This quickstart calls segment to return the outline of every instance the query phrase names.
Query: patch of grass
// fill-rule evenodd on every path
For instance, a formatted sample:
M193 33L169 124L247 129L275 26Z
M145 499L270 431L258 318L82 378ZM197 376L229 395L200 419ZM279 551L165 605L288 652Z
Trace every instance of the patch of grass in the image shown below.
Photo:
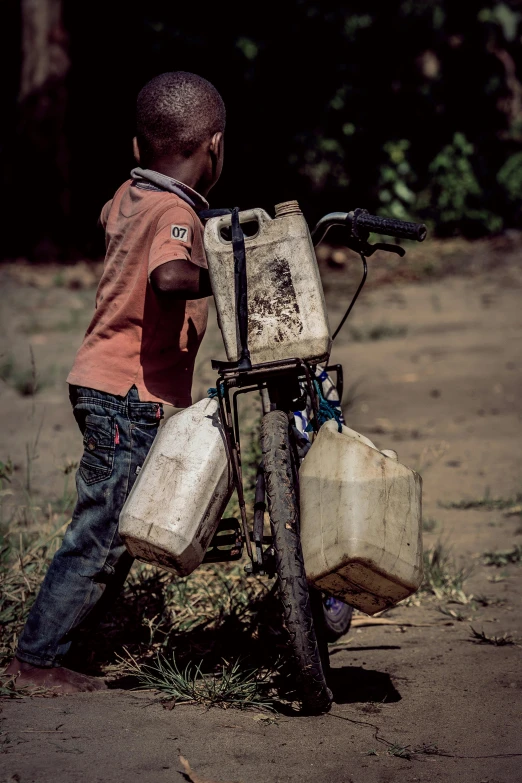
M515 645L516 643L515 639L510 634L506 633L499 636L495 635L489 635L484 632L484 630L478 631L471 626L470 625L471 633L471 639L478 644L486 644L496 646L502 646Z
M484 510L502 510L509 509L522 501L522 493L518 493L512 498L492 498L487 490L485 496L473 499L464 499L459 501L443 502L439 502L439 506L443 508L459 510L479 509Z
M44 525L44 530L33 534L19 531L18 535L0 535L0 624L3 628L2 640L0 646L0 661L11 657L16 647L17 640L25 619L47 570L50 559L59 546L62 534L68 522L61 519Z
M442 614L455 620L458 622L469 621L470 618L464 615L460 610L456 610L445 606L440 606L439 610Z
M489 598L483 595L474 595L474 601L483 607L494 606L501 606L506 603L504 599L498 598Z
M218 626L226 620L232 625L232 620L238 624L248 624L256 601L268 591L265 584L259 580L247 576L241 563L230 565L218 564L201 567L188 577L179 577L143 564L139 566L132 576L125 591L124 599L146 603L148 595L152 600L160 591L163 601L163 611L150 618L145 608L144 624L150 629L150 643L160 643L164 648L179 634L188 634L204 624L207 631Z
M488 577L488 581L492 583L497 583L505 581L509 578L505 571L500 574L495 574L491 576Z
M10 675L0 674L0 699L19 699L28 696L56 696L56 689L49 688L38 686L19 686L15 688L15 683L18 675L8 674Z
M424 552L424 580L421 589L426 593L434 595L438 600L449 600L461 604L470 604L471 596L464 593L463 585L470 573L464 569L456 567L450 553L440 541L435 547Z
M269 584L245 574L242 563L208 565L198 569L189 577L180 577L145 564L136 563L116 604L96 634L86 631L84 639L80 634L77 657L83 660L85 647L94 652L102 668L116 674L121 673L121 665L115 661L124 647L130 648L135 659L144 662L153 655L175 646L181 659L190 660L194 655L205 656L211 666L223 655L229 656L239 649L244 654L257 643L259 616L263 599L269 595ZM22 528L11 522L12 532L0 535L0 624L3 630L0 646L0 664L5 662L13 655L20 632L53 556L59 547L69 520L70 504L75 498L64 491L64 496L44 509L16 510L22 522ZM33 532L27 532L25 516L32 516ZM262 649L259 657L270 657L270 650ZM264 621L264 626L270 634L269 624ZM276 653L273 637L270 644Z
M407 325L395 325L384 322L365 327L349 326L349 333L352 340L356 342L377 341L383 339L387 339L400 337L404 337L408 331Z
M239 709L264 708L273 709L273 701L268 695L270 672L243 668L239 660L233 663L223 663L219 670L211 673L203 673L202 664L196 665L189 663L183 670L179 667L173 654L171 660L159 655L154 662L141 665L130 657L126 664L128 673L137 677L140 689L152 689L157 690L179 703L196 703L208 707L217 706L225 708L234 707Z
M32 349L30 349L30 365L23 367L19 366L11 355L4 359L0 367L0 380L15 389L22 396L34 396L44 388L52 385L54 377L54 369L49 367L44 376L37 372L36 366Z
M483 555L485 565L498 567L502 567L511 564L520 563L522 560L522 545L515 545L511 550L502 550L486 552Z
M3 487L3 482L6 481L10 484L14 468L13 463L9 457L6 462L0 461L0 489L4 488Z
M261 659L271 656L271 647L276 653L273 634L266 649L258 649L258 614L266 609L264 601L270 594L270 583L244 573L243 562L202 566L188 577L180 577L144 564L136 563L114 608L104 622L99 633L80 635L79 654L80 659L86 645L103 667L112 666L116 674L115 656L125 647L129 647L133 655L142 661L174 644L179 652L178 659L207 656L210 666L222 657L231 660L239 648L246 655L246 649L255 648ZM59 547L75 500L75 492L67 487L76 463L69 462L63 466L64 486L62 494L44 507L37 506L32 500L28 479L23 474L3 492L14 492L22 502L10 503L8 508L0 494L0 509L10 512L0 528L0 623L2 630L0 649L0 662L12 657L21 630L53 555ZM12 470L10 461L3 461L2 466L4 481L10 480ZM263 633L270 636L270 617L263 621Z
M433 518L429 517L422 519L422 530L425 532L433 532L437 526L438 522Z
M409 746L403 746L396 744L391 744L387 750L387 754L395 757L402 758L407 760L411 760L412 752Z

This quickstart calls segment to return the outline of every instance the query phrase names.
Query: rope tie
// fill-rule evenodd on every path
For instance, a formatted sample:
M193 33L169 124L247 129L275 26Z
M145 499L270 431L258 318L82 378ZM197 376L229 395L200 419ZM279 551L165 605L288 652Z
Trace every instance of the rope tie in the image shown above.
M219 385L219 393L218 392L218 388L214 387L210 387L207 391L207 396L209 399L213 399L219 396L219 394L224 395L223 394L223 385L221 382Z
M323 394L321 385L318 380L314 380L314 384L318 398L317 422L320 428L327 420L336 420L338 427L338 432L342 433L342 414L339 407L326 399ZM309 422L305 431L309 432L314 430L312 422Z

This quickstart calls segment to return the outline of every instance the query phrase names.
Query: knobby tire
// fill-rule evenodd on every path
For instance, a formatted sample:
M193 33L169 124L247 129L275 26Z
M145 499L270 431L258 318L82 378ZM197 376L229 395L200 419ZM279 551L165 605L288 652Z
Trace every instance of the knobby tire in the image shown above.
M292 653L296 663L299 695L304 711L310 714L319 714L329 710L333 697L325 679L328 656L326 643L323 637L319 645L314 625L314 616L322 616L322 605L315 606L317 596L309 590L305 572L300 535L296 461L291 440L288 416L282 411L276 410L268 413L263 417L261 438L265 473L266 491L273 538L280 597L282 604L284 621Z

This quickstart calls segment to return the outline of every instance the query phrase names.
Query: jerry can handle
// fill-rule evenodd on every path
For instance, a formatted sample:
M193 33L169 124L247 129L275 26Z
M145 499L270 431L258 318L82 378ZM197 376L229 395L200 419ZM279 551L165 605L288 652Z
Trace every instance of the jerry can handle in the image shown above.
M225 240L221 234L221 229L230 227L232 222L232 215L228 214L212 220L207 223L206 230L222 243L228 245L232 244L230 240ZM257 221L260 226L272 220L267 213L262 209L251 209L239 212L239 222L242 223ZM254 237L245 237L246 241Z

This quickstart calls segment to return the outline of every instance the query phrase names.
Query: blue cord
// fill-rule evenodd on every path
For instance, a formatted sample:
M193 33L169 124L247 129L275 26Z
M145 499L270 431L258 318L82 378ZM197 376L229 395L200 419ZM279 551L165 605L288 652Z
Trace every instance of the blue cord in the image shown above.
M218 397L218 389L215 387L211 387L207 390L207 394L208 398L213 399L217 397ZM223 385L224 384L220 383L220 389L222 395L223 393Z
M317 415L317 421L320 428L326 421L334 419L336 421L338 426L338 432L342 433L342 415L339 407L328 401L324 396L319 381L314 379L314 384L319 401ZM306 428L307 432L313 431L314 427L311 421Z

